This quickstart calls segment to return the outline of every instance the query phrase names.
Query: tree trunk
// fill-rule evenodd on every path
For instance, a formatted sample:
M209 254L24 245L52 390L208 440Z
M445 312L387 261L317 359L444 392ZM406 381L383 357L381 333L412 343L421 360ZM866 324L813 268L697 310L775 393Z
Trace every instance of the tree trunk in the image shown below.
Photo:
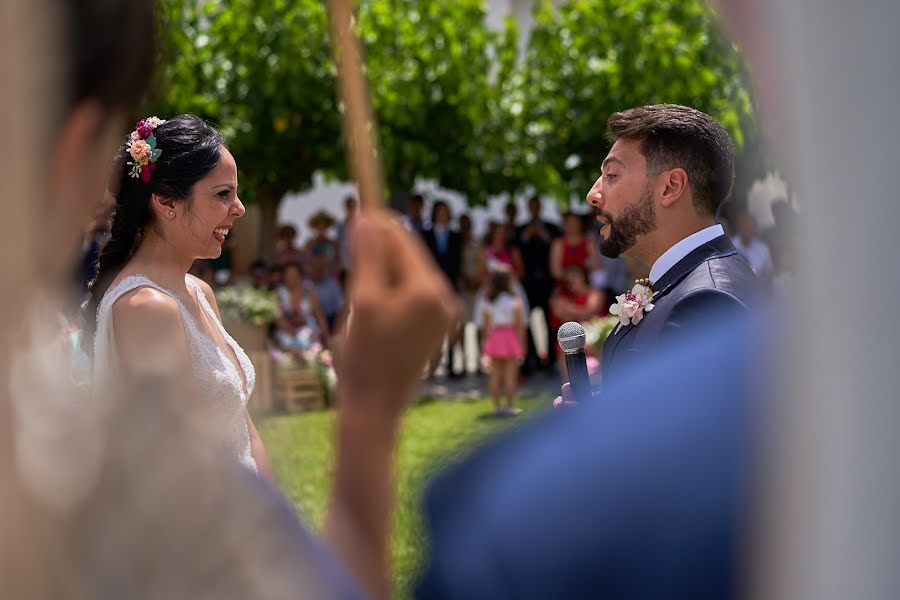
M260 212L259 251L259 256L269 264L273 258L274 254L275 237L278 224L278 210L282 196L279 194L269 192L265 193L261 193L258 197Z

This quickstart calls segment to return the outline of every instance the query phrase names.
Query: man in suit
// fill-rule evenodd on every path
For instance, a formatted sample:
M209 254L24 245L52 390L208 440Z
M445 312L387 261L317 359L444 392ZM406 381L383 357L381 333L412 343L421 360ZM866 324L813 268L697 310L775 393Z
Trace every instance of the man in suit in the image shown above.
M535 195L528 200L529 221L516 229L516 233L524 268L523 286L527 295L529 304L533 308L540 307L544 315L545 324L552 337L553 332L550 326L550 299L554 286L554 281L550 271L550 249L552 241L561 235L560 227L541 219L542 205L540 197ZM528 352L524 366L528 372L540 368L551 368L555 363L555 344L550 343L549 354L541 360L536 349L533 335L529 327L528 332Z
M730 192L734 176L732 144L724 128L703 112L685 106L662 104L635 108L611 115L606 126L614 145L603 162L601 175L586 196L589 203L594 207L599 228L601 254L613 258L628 256L652 267L643 283L648 286L647 299L653 306L652 310L639 310L640 315L620 318L624 324L605 341L602 366L605 379L616 376L627 364L639 358L641 352L693 330L714 308L726 312L747 311L761 291L757 278L714 219L718 208ZM623 308L630 298L618 296L618 305Z
M435 202L432 208L431 227L423 233L425 243L439 268L446 276L454 290L458 293L459 289L462 259L462 242L460 234L450 228L451 214L448 204L440 200ZM459 376L453 369L456 352L455 348L462 335L462 322L455 324L448 340L448 364L447 369L448 377L455 378ZM440 354L431 361L429 372L433 374L440 362Z
M427 246L438 265L447 277L454 289L458 289L462 251L461 241L459 233L450 228L451 214L448 204L440 199L434 203L432 210L432 224L430 228L424 231L423 235Z

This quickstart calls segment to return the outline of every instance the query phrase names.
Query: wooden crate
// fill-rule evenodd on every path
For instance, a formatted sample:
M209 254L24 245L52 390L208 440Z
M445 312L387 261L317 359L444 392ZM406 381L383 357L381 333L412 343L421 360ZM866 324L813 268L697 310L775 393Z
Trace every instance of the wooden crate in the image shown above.
M277 398L286 413L294 413L323 408L326 406L326 398L316 370L311 367L288 367L280 366L276 369L275 388Z

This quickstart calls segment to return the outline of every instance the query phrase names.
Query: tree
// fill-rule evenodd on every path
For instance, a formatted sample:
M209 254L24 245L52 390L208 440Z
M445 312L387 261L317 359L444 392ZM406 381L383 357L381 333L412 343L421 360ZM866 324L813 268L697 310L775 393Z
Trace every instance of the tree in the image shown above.
M161 22L165 37L163 67L155 105L171 114L191 111L218 124L238 162L244 199L261 205L263 254L267 256L280 200L288 192L309 188L315 171L334 172L342 168L344 160L340 134L340 119L335 94L335 68L332 60L325 3L315 0L232 0L225 2L208 0L161 0Z
M665 102L684 104L709 113L727 128L739 153L745 144L745 132L755 133L755 121L751 98L739 54L734 46L718 31L714 14L703 0L567 0L558 9L545 0L535 10L535 24L521 69L524 95L522 145L528 148L522 167L530 184L568 204L570 197L582 197L598 175L600 163L610 147L605 137L605 122L611 113L635 106Z
M473 205L502 192L514 193L530 187L566 202L588 189L609 146L603 134L608 114L628 107L663 101L687 104L708 112L728 128L740 152L746 134L755 135L754 112L738 52L716 29L715 16L702 0L567 0L558 8L539 0L525 57L519 55L519 30L510 18L499 32L487 28L485 0L359 0L356 27L363 46L388 187L393 191L408 192L417 178L435 179L443 187L463 192ZM164 115L191 111L218 123L239 163L244 199L262 206L264 243L270 241L280 200L287 192L308 189L316 172L347 179L326 7L320 0L160 0L164 53L152 111Z
M359 6L359 33L364 46L374 108L381 139L381 147L388 187L394 190L409 191L417 177L437 180L443 186L463 192L471 199L485 198L490 191L483 173L483 165L490 158L481 135L494 123L492 78L496 56L506 40L490 30L486 22L486 6L484 0L368 0Z

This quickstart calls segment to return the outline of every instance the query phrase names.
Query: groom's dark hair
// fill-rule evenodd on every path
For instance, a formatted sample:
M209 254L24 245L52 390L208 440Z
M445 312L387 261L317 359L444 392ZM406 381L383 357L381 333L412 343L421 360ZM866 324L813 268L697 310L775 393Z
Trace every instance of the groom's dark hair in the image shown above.
M612 142L621 138L640 140L642 153L646 160L648 177L653 177L667 169L682 168L687 172L695 208L712 216L731 191L734 177L734 164L733 149L729 135L721 125L705 113L685 106L670 104L659 104L639 107L612 114L607 121L608 134Z

